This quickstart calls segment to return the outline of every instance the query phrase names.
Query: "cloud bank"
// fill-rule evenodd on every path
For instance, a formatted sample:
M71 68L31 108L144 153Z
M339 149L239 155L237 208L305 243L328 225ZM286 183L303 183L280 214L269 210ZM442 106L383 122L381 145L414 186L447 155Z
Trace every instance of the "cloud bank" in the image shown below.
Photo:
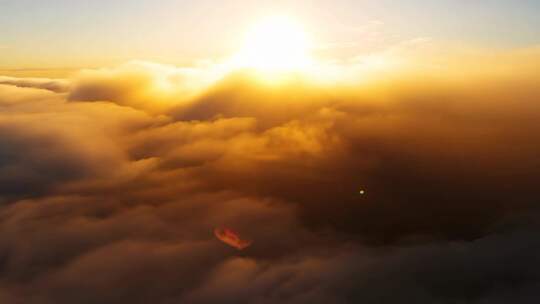
M540 243L536 234L539 219L537 182L540 171L540 120L538 74L540 54L537 49L491 54L471 52L435 61L424 58L368 74L362 61L350 65L356 80L317 82L298 76L279 83L266 83L248 71L231 73L218 79L209 70L177 68L137 62L114 68L82 71L71 80L0 78L0 303L387 303L537 303L540 278ZM229 227L254 243L240 252L215 238L214 227Z

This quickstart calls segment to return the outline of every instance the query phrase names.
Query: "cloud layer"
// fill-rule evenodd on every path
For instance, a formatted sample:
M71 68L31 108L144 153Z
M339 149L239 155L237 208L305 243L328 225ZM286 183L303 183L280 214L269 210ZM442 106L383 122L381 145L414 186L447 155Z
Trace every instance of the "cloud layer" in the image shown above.
M115 68L83 71L70 80L0 78L0 303L399 303L537 303L540 276L540 244L537 237L538 204L537 178L540 172L540 123L537 49L485 56L474 53L462 54L459 68L452 64L460 60L449 57L444 62L420 61L367 75L360 64L351 68L357 81L319 83L298 76L279 83L267 83L248 71L229 74L218 80L205 69L181 69L137 62ZM215 227L229 227L254 243L240 252L215 239Z

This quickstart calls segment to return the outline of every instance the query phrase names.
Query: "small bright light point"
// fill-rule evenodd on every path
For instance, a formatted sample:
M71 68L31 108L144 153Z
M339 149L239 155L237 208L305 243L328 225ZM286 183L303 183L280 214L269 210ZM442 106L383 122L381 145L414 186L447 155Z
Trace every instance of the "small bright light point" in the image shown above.
M236 57L234 61L236 66L242 68L251 68L266 71L289 71L302 69L308 67L311 63L309 52L311 45L308 36L302 27L291 19L284 17L272 17L264 20L257 24L246 36L243 48Z

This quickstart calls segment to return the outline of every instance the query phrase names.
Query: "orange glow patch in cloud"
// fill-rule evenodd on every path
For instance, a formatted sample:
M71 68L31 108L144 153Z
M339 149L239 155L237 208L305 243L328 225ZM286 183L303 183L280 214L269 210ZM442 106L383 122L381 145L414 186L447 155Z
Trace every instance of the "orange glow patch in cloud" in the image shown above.
M239 235L238 233L228 228L215 228L214 231L215 236L221 241L228 245L235 248L239 250L242 250L248 247L252 244L252 242L247 240L243 240Z

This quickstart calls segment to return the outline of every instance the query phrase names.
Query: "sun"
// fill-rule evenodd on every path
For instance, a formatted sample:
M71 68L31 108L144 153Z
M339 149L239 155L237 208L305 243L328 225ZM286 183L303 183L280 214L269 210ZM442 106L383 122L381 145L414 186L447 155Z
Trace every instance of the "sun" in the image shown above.
M282 16L274 16L262 20L253 27L246 35L243 46L234 59L236 66L242 68L248 68L265 71L292 71L307 68L312 62L310 55L311 41L303 27L292 19Z

